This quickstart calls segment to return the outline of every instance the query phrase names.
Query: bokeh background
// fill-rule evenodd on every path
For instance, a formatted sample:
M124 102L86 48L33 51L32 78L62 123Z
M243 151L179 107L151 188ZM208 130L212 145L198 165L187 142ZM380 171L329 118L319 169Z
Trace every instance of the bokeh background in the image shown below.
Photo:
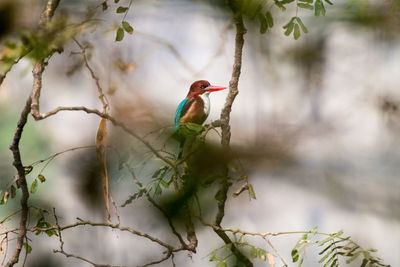
M307 230L315 226L322 232L336 232L342 229L362 246L375 248L388 265L400 266L400 182L399 178L400 152L399 134L400 130L400 76L399 1L352 1L338 0L328 7L326 17L316 17L305 9L297 12L310 30L296 41L284 35L282 27L297 11L291 8L283 12L273 7L274 27L261 36L258 25L247 18L240 91L232 110L232 144L255 189L257 200L250 200L246 193L228 200L223 226L255 232L269 232ZM114 12L118 5L111 3L109 9L102 13L99 7L102 1L62 1L55 15L66 14L72 22L82 21L89 10L98 12L95 30L88 31L77 40L92 45L90 62L107 94L113 115L126 123L157 146L165 144L173 152L175 148L170 138L176 106L185 96L193 80L206 79L217 85L228 85L233 62L234 34L230 14L219 1L147 0L134 2L127 18L136 31L121 42L114 42L116 26L123 17ZM31 206L50 209L55 207L63 223L72 223L77 218L103 220L102 194L94 147L88 147L65 153L55 158L42 172L47 180L30 199ZM80 112L64 112L39 122L29 119L21 144L22 158L25 165L73 147L93 146L99 118ZM162 250L148 241L116 231L85 227L66 231L64 235L65 249L99 263L136 266L162 257ZM44 74L41 101L41 112L48 111L58 106L83 106L101 108L94 83L77 52L80 48L72 42L64 47L64 53L53 55ZM0 186L5 188L13 178L12 155L8 149L19 114L32 87L31 61L23 59L7 76L0 88ZM145 184L150 183L153 172L161 163L136 140L109 124L111 149L108 153L112 195L118 206L138 190L128 172L118 169L118 161L121 155L134 166L138 176ZM122 224L174 242L163 218L144 199L139 199L119 210ZM83 262L52 253L52 248L58 248L58 238L31 234L33 250L25 266L89 266ZM7 12L11 30L2 37L2 42L15 36L21 28L35 29L44 1L23 0L14 4L2 0L0 6L11 5ZM175 259L177 266L214 266L207 256L212 250L221 246L222 242L211 230L198 225L199 248L197 254L179 253ZM290 252L300 236L273 237L272 242L284 258L290 263ZM211 95L212 107L208 122L219 118L227 92L223 91ZM0 207L0 218L5 217L18 209L18 201L14 200ZM318 266L317 250L309 249L304 266ZM30 184L44 165L38 165L28 177ZM210 143L218 143L218 135L212 132L208 139ZM261 247L265 247L261 240L248 239ZM257 260L255 266L266 266L265 262ZM30 215L33 221L37 211L33 208ZM160 266L172 266L168 260Z

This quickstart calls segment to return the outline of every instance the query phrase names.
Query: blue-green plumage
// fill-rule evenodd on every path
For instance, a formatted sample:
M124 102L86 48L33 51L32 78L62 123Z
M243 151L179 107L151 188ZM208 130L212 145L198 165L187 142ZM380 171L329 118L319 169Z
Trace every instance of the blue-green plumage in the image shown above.
M180 122L180 121L182 110L184 106L188 99L187 97L182 101L181 102L178 107L175 114L175 131L179 130Z

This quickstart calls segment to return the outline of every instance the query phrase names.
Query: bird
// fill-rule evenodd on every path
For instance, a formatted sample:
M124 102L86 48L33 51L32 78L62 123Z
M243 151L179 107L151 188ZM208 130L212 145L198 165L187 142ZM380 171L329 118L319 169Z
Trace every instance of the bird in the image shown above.
M212 85L206 80L199 80L192 83L190 87L189 91L185 99L179 104L175 114L175 132L178 132L181 126L187 123L203 124L207 118L209 114L210 110L210 103L209 96L211 92L223 90L228 88L224 86L220 86ZM180 141L178 159L182 157L182 150L185 140L183 137Z

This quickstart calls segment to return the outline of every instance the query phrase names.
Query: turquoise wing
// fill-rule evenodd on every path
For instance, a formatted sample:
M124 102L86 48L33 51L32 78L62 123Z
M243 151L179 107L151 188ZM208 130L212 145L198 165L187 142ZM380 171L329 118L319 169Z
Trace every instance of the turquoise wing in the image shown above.
M189 98L185 98L179 105L176 111L175 118L175 130L176 132L179 128L179 124L180 118L185 114L182 114L183 107L184 107L188 99Z

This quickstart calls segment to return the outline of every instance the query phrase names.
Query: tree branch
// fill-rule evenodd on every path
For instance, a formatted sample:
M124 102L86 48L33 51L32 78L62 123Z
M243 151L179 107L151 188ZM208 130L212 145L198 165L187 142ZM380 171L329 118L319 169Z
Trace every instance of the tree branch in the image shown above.
M12 266L18 262L21 250L22 250L24 239L26 235L26 228L28 213L28 203L29 193L26 180L24 167L22 163L19 146L19 143L22 135L23 129L27 121L28 116L31 110L32 101L32 97L29 97L22 112L21 113L10 149L12 151L14 160L13 164L17 170L17 185L21 188L22 194L20 202L21 206L21 214L19 231L17 239L17 244L13 255L10 260L6 263L6 267ZM53 16L54 12L58 5L59 0L48 0L47 4L41 15L39 27L43 29ZM39 80L34 81L34 88L37 82L41 87L41 74L44 68L44 61L42 60L36 64L33 71L34 79L40 74Z
M222 109L220 117L221 129L221 141L222 147L227 153L230 152L230 139L231 135L230 126L230 115L233 103L238 93L238 84L241 71L242 57L242 51L244 43L244 34L246 33L246 29L243 23L243 19L240 13L235 10L233 6L233 1L228 2L234 14L234 21L236 28L236 30L234 62L231 79L229 85L229 92L225 102L224 108ZM225 165L223 176L221 179L219 192L220 198L217 203L218 209L215 220L215 225L219 228L225 213L225 206L227 198L227 194L230 186L228 169ZM227 244L232 244L231 249L232 253L236 256L238 260L245 264L245 266L253 266L252 262L236 247L225 232L217 228L213 228L216 234Z
M17 126L12 143L10 146L10 150L12 151L14 160L13 163L14 166L17 170L17 185L21 188L22 194L20 202L21 208L21 214L19 230L17 240L17 244L13 255L10 260L6 263L6 267L12 266L18 262L20 253L22 249L24 240L26 233L26 228L28 213L28 203L29 193L26 179L25 174L25 169L22 163L19 146L19 144L25 124L27 123L27 118L29 114L30 110L31 102L31 98L29 97L21 114Z
M62 241L61 234L62 231L80 226L89 225L95 227L108 227L113 229L117 229L121 231L125 231L135 235L140 236L160 245L161 246L167 248L166 256L160 259L146 264L141 266L142 267L148 266L160 263L167 260L171 257L173 257L173 253L181 251L187 250L191 251L186 244L176 248L150 235L145 233L139 232L129 227L120 226L119 224L115 224L104 222L99 222L85 221L81 220L73 224L68 225L64 226L60 226L56 218L56 225L54 226L44 228L38 227L34 227L28 230L34 232L40 230L40 231L57 230L59 234L60 246L60 250L53 250L54 253L60 253L68 257L73 257L84 261L97 267L101 267L106 266L110 267L112 265L100 265L95 263L80 256L79 256L65 252L63 248L64 242Z

